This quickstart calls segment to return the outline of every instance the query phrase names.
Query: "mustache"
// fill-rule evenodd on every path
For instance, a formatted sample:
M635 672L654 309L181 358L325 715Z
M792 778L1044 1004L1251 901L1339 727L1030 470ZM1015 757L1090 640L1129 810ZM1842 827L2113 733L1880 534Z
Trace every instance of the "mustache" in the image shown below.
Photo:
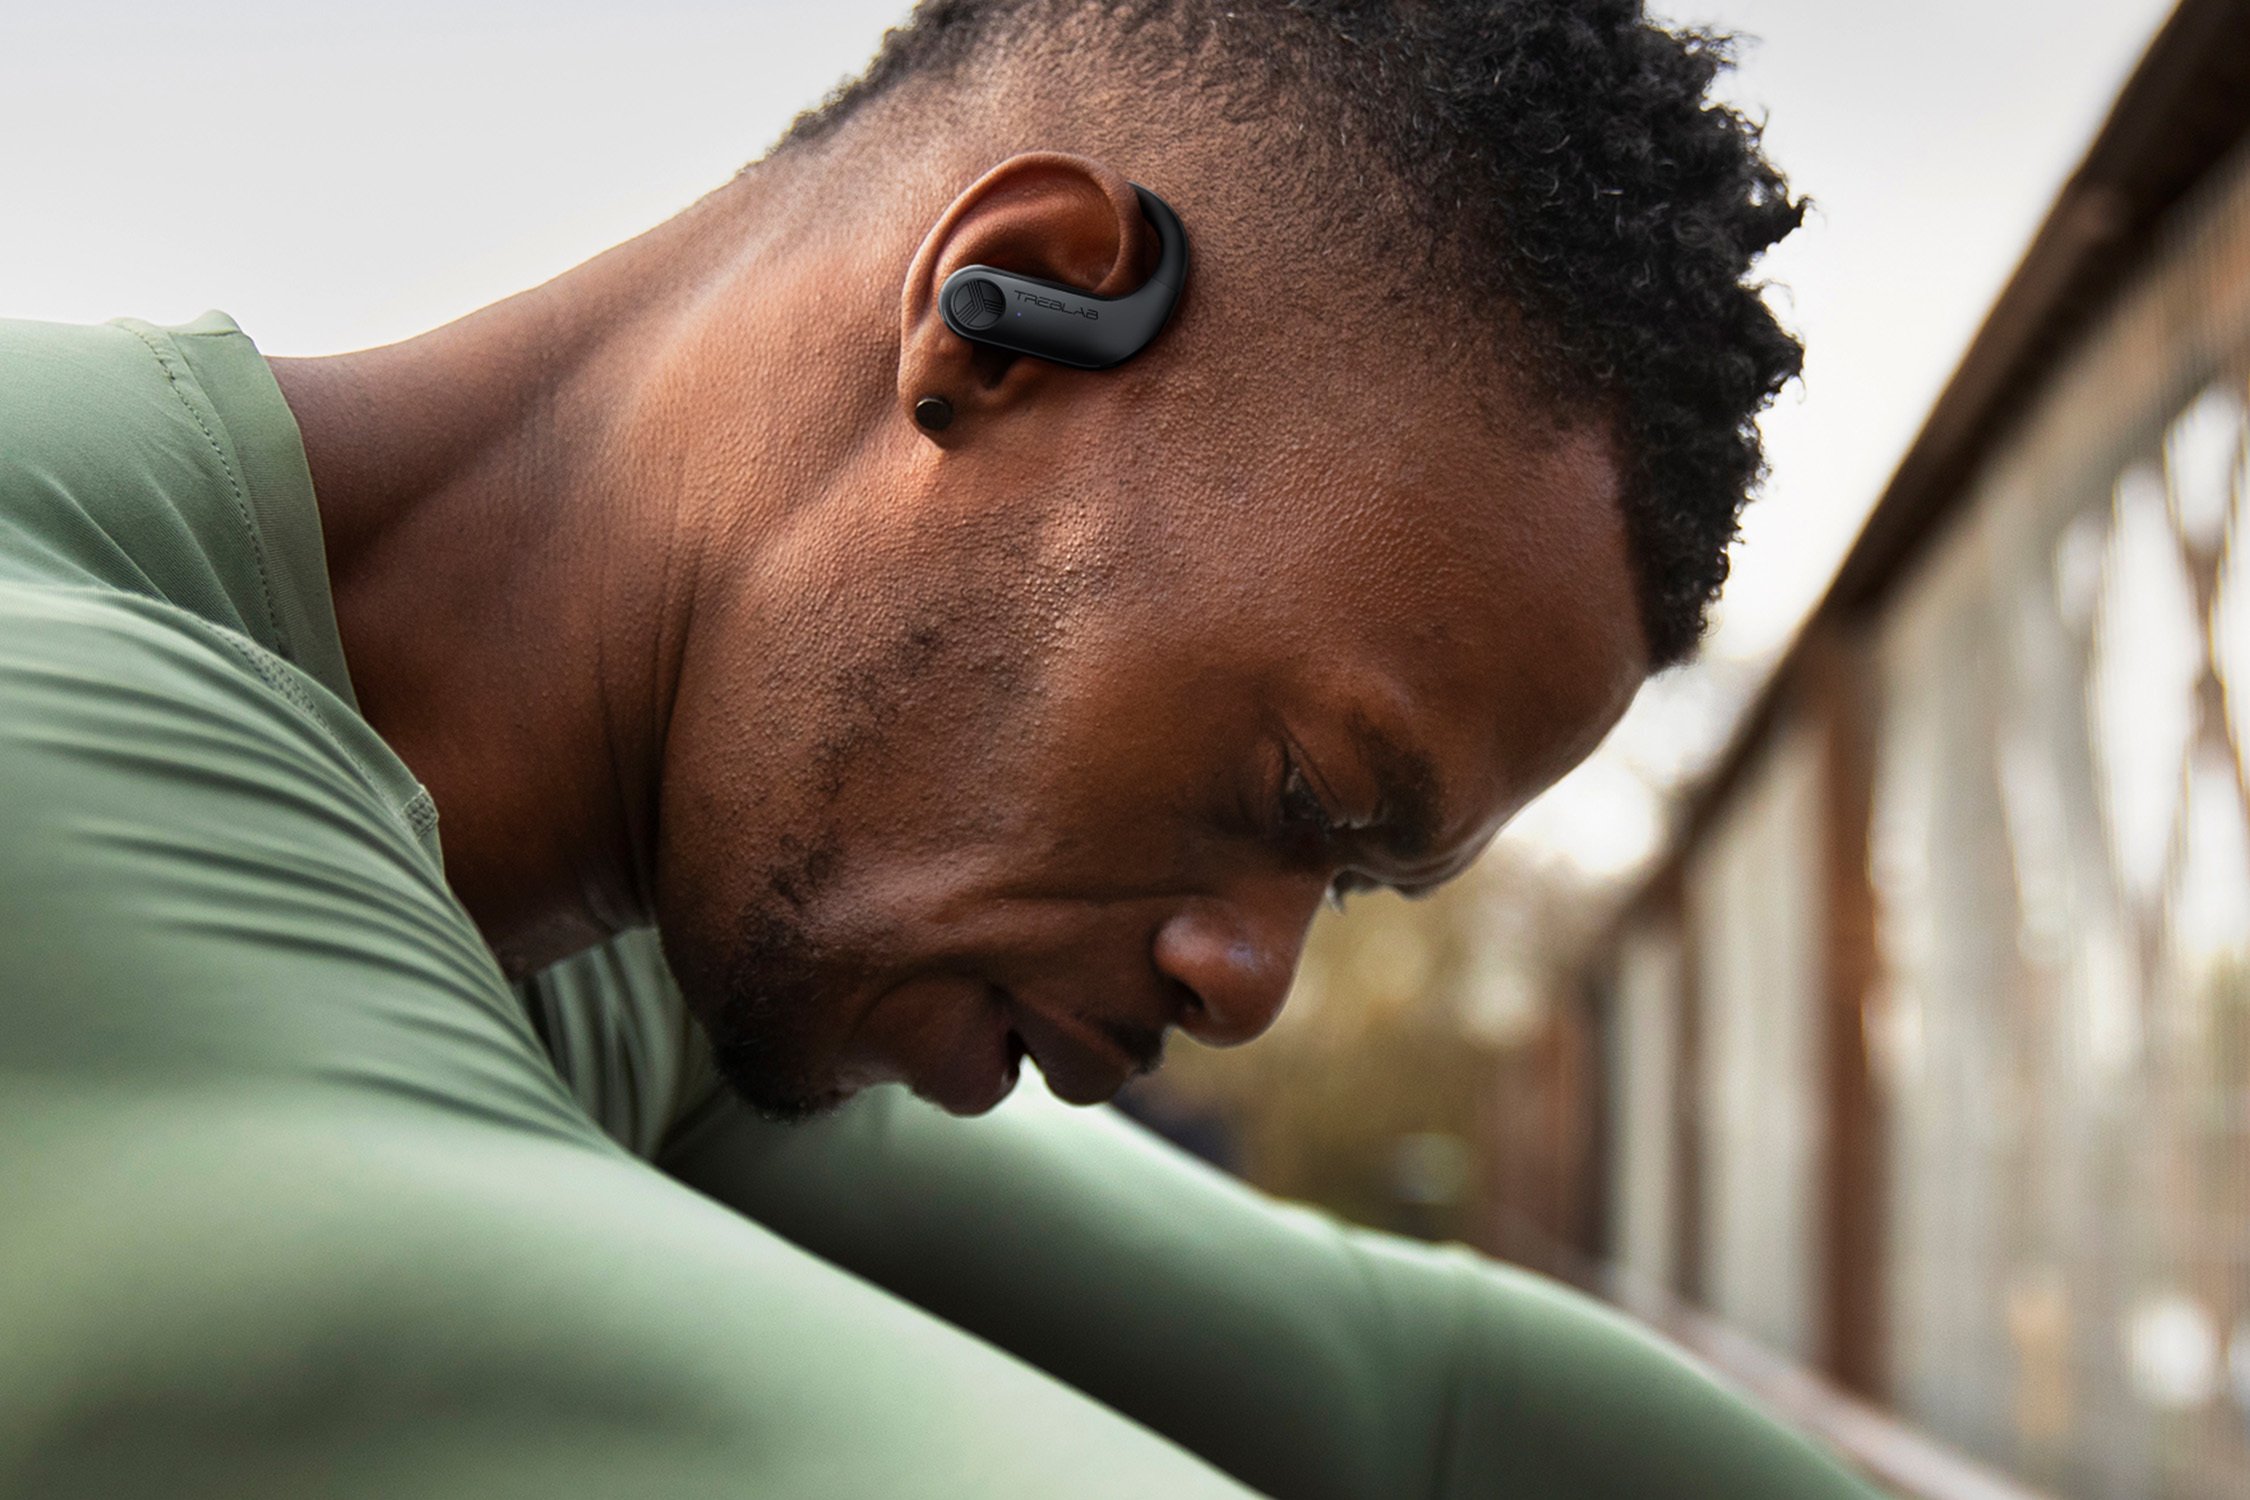
M1145 1076L1154 1072L1160 1067L1167 1040L1167 1031L1121 1020L1106 1019L1097 1023L1099 1030L1130 1062L1134 1076Z

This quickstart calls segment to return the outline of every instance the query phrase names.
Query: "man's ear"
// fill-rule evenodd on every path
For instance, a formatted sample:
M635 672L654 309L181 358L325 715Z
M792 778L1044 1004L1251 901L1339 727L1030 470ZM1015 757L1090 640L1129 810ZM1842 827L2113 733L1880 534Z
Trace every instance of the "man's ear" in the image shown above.
M910 264L902 291L898 397L902 415L912 421L917 403L933 397L946 402L961 425L951 430L950 439L975 431L977 421L1024 402L1055 377L1080 373L963 339L944 324L938 294L947 277L962 266L982 264L1068 285L1102 297L1116 297L1139 286L1156 263L1158 242L1129 180L1102 162L1066 153L1034 152L1015 155L990 170L956 197L932 226Z

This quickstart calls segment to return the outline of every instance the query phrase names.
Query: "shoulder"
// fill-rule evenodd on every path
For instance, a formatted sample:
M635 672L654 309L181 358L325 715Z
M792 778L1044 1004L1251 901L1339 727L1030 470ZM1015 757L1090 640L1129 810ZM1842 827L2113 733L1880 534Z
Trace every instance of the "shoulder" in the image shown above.
M319 731L298 712L304 689L274 680L279 658L240 633L165 602L108 588L39 580L0 580L0 698L11 710L0 722L0 739L38 719L66 720L124 731L165 722L229 720L244 734L294 740Z
M21 868L29 845L88 833L90 808L152 828L166 826L218 848L285 825L299 841L352 842L443 889L420 847L412 822L367 763L371 731L356 745L338 734L311 681L248 638L161 602L98 588L0 581L0 780L11 792L0 804L0 862Z
M309 685L288 691L290 668L247 640L163 604L96 590L0 582L0 977L0 1027L9 1066L89 1085L131 1077L173 1088L236 1086L249 1077L342 1085L588 1138L591 1133L566 1101L489 952L409 822L308 704Z
M0 693L18 711L42 702L94 711L132 699L151 707L193 700L234 701L236 707L251 708L259 699L242 697L258 681L249 656L231 644L252 645L239 635L165 603L103 587L40 580L0 579ZM19 719L13 714L0 725L13 728Z
M173 602L226 624L266 634L272 611L234 437L182 349L224 338L232 323L209 317L178 331L128 321L91 327L0 320L0 576L100 585Z
M407 821L313 711L305 684L286 690L287 666L245 639L164 604L100 590L0 582L0 902L0 1017L14 1058L103 1059L103 1067L161 1066L170 1077L304 1050L309 1035L331 1053L352 1035L413 1030L427 1040L475 1025L520 1059L529 1033L484 945Z
M109 461L123 438L135 430L199 437L197 415L178 389L184 373L166 360L157 331L135 324L72 325L0 319L0 431L8 434L10 451L35 457L43 469L89 458Z

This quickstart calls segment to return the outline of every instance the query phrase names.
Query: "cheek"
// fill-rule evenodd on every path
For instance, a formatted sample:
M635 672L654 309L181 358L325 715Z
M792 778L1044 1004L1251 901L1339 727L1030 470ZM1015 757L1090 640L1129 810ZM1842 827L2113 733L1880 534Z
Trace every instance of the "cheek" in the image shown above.
M1180 883L1198 866L1201 845L1241 821L1256 730L1255 697L1238 681L1190 665L1161 638L1149 637L1155 648L1088 657L1064 678L1040 727L1044 753L1018 786L1032 844L1086 879L1109 871L1117 881L1143 888L1153 882Z
M783 910L808 936L835 977L877 975L936 955L971 932L996 938L1015 910L1177 891L1210 862L1211 831L1240 821L1256 697L1242 681L1216 671L1171 616L1085 610L1027 655L1019 633L950 616L927 628L903 624L824 672L797 672L786 717L760 719L748 662L685 680L668 742L653 897L683 984L719 985L740 933L765 909Z

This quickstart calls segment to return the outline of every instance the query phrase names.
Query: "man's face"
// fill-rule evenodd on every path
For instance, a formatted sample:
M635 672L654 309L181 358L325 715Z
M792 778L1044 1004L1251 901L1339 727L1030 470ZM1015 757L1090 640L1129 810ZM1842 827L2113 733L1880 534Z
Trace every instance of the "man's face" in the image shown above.
M698 613L667 750L657 900L668 952L729 1079L755 1105L781 1116L815 1113L873 1082L896 1080L959 1114L981 1113L1005 1095L1027 1053L1064 1099L1095 1102L1154 1064L1168 1028L1227 1045L1261 1033L1285 1000L1306 930L1325 894L1373 885L1426 889L1461 871L1514 811L1590 750L1632 697L1644 660L1606 444L1597 431L1557 437L1497 421L1444 381L1329 362L1316 385L1278 373L1069 376L1045 399L934 444L902 426L872 481L799 521L785 579Z

